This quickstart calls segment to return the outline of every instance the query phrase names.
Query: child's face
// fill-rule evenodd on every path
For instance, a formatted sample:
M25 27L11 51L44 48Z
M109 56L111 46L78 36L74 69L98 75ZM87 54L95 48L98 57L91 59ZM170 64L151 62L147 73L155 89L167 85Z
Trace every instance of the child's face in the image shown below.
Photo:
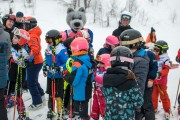
M153 50L156 55L159 55L160 51L161 50L157 47L154 47L154 50Z
M53 42L51 38L46 38L46 42L49 46L53 46Z
M10 19L9 18L6 22L6 27L10 29L11 28L13 27L14 23L14 21Z
M19 39L15 34L13 37L12 43L14 44L18 44L19 40Z
M101 68L105 67L104 63L100 62L99 61L97 66Z

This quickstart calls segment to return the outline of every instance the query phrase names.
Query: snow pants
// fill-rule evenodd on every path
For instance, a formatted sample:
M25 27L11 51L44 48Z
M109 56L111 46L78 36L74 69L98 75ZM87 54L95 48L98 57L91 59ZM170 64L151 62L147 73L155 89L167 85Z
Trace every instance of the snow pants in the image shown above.
M162 102L163 108L165 112L170 112L170 101L167 91L167 85L157 84L155 84L154 87L152 95L152 100L155 111L158 107L158 98L160 94L160 98Z
M37 104L41 104L42 102L41 96L43 96L45 94L43 89L41 87L38 81L39 73L41 69L43 64L41 63L39 64L35 64L30 67L27 68L27 81L29 90L32 97L32 104L37 105Z
M92 110L90 116L93 118L98 120L99 119L99 115L104 116L105 108L105 100L103 96L102 91L98 90L94 90L93 99Z
M8 120L7 115L7 111L4 105L4 93L5 89L4 88L0 88L0 118L3 118L3 120Z

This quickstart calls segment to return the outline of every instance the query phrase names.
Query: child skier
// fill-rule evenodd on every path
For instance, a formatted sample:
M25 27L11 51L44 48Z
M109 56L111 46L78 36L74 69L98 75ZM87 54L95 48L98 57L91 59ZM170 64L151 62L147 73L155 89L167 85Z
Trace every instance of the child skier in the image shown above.
M48 106L49 110L47 114L47 118L52 118L55 114L55 99L56 101L56 107L58 115L59 117L61 110L62 106L63 88L63 84L64 82L62 78L62 71L68 58L67 50L66 49L62 43L61 39L62 37L60 34L60 32L56 30L49 30L46 34L45 38L48 45L46 50L45 51L45 59L43 67L43 71L45 78L47 75L47 88L46 93L49 94Z
M72 89L71 87L70 91L72 95L73 93L73 97L70 101L70 119L72 116L72 100L73 98L73 117L79 119L79 115L81 120L89 120L88 111L88 104L89 100L91 97L92 88L91 87L93 78L92 69L91 71L92 66L88 52L89 47L88 43L86 39L81 37L78 37L73 40L70 46L71 46L72 54L71 60L72 62L72 66L68 67L67 68L70 73L65 76L65 80L71 84L73 88L73 92L72 94ZM69 61L70 60L66 61L69 62ZM69 66L69 63L68 64Z
M119 46L119 47L114 48L111 53L111 57L110 59L112 68L107 69L107 71L104 75L103 80L103 94L106 102L105 117L104 115L105 120L135 120L135 111L136 109L140 109L143 104L143 96L138 85L136 79L135 81L135 76L133 72L132 71L134 61L133 58L132 54L129 48L123 46Z
M26 79L26 66L25 62L29 55L28 50L27 41L30 39L29 34L28 32L22 29L16 29L16 32L14 32L14 36L12 42L12 47L11 51L12 53L12 57L10 61L11 66L10 64L9 77L10 82L9 89L9 93L15 93L14 97L10 99L11 102L16 103L17 103L17 110L19 114L18 120L25 119L26 117L25 108L24 103L22 97L22 87L23 83ZM16 106L15 104L14 106Z
M106 54L110 54L113 48L117 47L118 45L119 47L119 43L120 43L117 37L116 37L112 35L111 35L107 37L106 38L103 48L102 48L98 51L97 56L103 54L108 53Z
M155 50L156 57L158 61L158 70L157 77L154 82L154 87L152 95L152 100L154 108L154 111L157 112L158 106L158 101L159 95L162 102L166 120L169 119L170 115L170 100L167 91L167 85L168 75L170 67L170 62L168 54L167 55L168 46L167 42L163 41L164 40L160 40L156 42L155 45L154 52Z
M178 53L176 57L176 62L180 63L180 50L179 48Z
M105 106L105 102L104 98L102 94L102 90L103 76L107 69L108 68L110 67L110 54L103 54L99 56L96 59L96 60L98 64L97 63L97 68L95 72L95 77L94 79L96 83L95 83L94 87L93 102L91 114L90 116L95 120L99 120L99 115L101 115L101 117L104 117Z

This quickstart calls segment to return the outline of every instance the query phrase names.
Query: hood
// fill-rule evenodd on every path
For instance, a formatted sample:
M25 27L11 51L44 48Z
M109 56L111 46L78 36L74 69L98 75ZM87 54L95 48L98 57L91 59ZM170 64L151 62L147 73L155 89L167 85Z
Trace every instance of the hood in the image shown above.
M37 26L28 31L30 35L31 34L37 34L35 35L40 36L42 33L42 31L39 26Z
M0 21L0 34L4 31L3 26Z
M73 59L82 61L88 68L91 68L92 67L92 63L90 62L90 58L88 54L84 54L86 55L78 56L72 56Z

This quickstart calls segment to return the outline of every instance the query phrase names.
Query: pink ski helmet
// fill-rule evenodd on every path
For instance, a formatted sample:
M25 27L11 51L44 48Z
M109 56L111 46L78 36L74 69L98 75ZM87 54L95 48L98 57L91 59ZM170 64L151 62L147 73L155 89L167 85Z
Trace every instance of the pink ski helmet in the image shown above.
M110 54L102 54L98 56L97 56L96 60L103 63L105 65L105 69L106 68L111 66L110 61Z
M112 35L111 35L107 37L105 43L111 46L119 45L120 43L117 37L116 37Z
M77 37L79 38L75 38L71 43L70 46L72 51L72 55L74 55L75 56L84 54L83 52L82 54L79 52L84 51L88 51L89 47L88 43L86 39L82 37Z

